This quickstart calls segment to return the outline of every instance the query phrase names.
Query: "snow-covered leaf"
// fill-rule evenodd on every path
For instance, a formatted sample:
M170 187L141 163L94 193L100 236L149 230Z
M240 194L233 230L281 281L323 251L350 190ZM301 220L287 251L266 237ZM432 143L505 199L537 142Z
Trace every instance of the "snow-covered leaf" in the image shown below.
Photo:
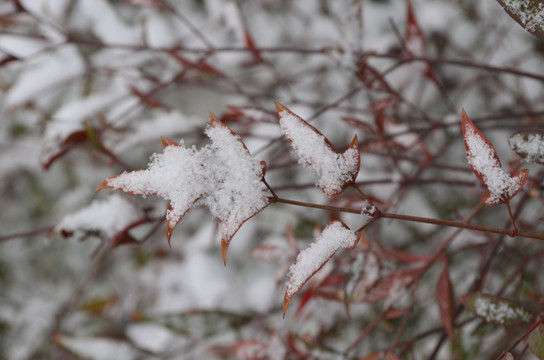
M331 257L341 248L352 248L358 240L358 236L340 221L336 220L328 224L320 235L310 246L302 250L298 255L295 261L291 266L289 270L289 279L284 297L283 310L284 315L291 300L311 277L326 264Z
M528 341L529 347L535 356L542 360L544 357L544 326L540 325L532 331L529 336Z
M524 130L514 133L509 139L509 143L513 151L517 153L524 161L532 163L538 163L544 165L544 130L539 130L535 129L533 130Z
M515 196L523 187L528 177L529 173L527 169L520 170L511 176L503 170L497 153L492 145L477 128L474 124L468 117L464 109L462 115L462 127L467 156L468 162L478 178L487 188L489 192L483 195L482 202L486 205L495 205L507 202Z
M126 335L133 344L140 349L156 354L160 354L166 350L172 342L175 342L175 337L174 333L162 325L150 323L135 323L128 326L126 330Z
M455 305L453 291L448 272L448 266L446 261L444 265L438 280L436 287L436 298L439 310L439 314L444 328L450 339L454 339L454 327Z
M97 337L75 337L59 334L55 334L53 337L54 342L76 355L91 360L133 360L138 356L138 352L129 345L128 343L107 338Z
M494 296L477 293L473 293L460 297L460 302L471 312L485 320L487 322L506 325L516 324L522 322L527 322L531 320L533 316L525 309L520 305L513 301Z
M507 13L527 31L531 33L540 39L544 41L544 9L542 0L497 0Z
M163 139L164 153L153 155L147 169L127 172L105 180L97 189L108 188L121 190L127 193L145 196L150 195L158 195L169 201L167 212L167 236L168 242L175 227L191 207L198 201L202 201L209 209L213 216L219 219L222 247L222 253L224 261L231 239L244 222L263 209L269 202L263 189L261 164L254 160L240 138L212 114L210 114L210 124L205 131L212 143L198 150L194 147L185 147L183 141L179 144L167 139Z
M326 195L333 196L342 192L349 184L354 182L359 171L360 165L360 156L357 136L355 136L352 142L346 151L342 154L338 154L329 140L316 129L283 105L276 103L276 106L282 131L291 143L296 154L298 155L300 163L310 168L318 177L316 183Z
M129 236L127 232L129 229L140 224L146 220L146 216L142 209L126 199L115 194L103 200L95 200L88 206L64 217L53 229L53 233L57 233L66 236L86 236L92 234L98 235L105 239L109 239L112 246L114 247L126 242Z

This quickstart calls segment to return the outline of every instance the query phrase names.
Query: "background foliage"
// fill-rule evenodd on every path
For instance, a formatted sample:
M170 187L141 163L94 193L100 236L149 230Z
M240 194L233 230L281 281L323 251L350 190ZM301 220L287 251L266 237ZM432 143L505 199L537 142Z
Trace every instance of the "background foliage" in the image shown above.
M493 229L512 229L506 206L484 207L480 201L484 189L467 163L460 118L462 108L493 145L509 174L522 167L531 171L526 186L510 203L519 231L542 234L542 165L523 164L507 143L512 133L543 126L543 43L512 20L499 4L491 1L376 1L272 1L52 0L17 0L0 2L0 290L0 359L221 359L367 359L498 358L507 350L518 358L542 357L540 318L543 285L539 275L543 250L540 240L479 231L459 230L441 221L478 224ZM234 238L224 268L215 221L202 206L191 210L173 233L170 249L165 238L164 201L157 197L141 198L94 189L105 179L127 170L145 168L152 153L161 151L161 136L201 147L209 142L203 134L211 111L239 135L255 158L268 162L267 181L280 197L330 208L273 204L244 224ZM356 230L361 224L360 216L337 211L339 207L359 207L360 194L351 189L331 198L314 186L314 177L299 165L286 139L282 137L273 102L281 102L321 131L341 153L357 134L362 161L356 184L385 211L437 220L438 225L384 218L371 223L353 250L342 250L297 294L284 320L281 314L287 267L329 221L340 219ZM478 311L479 300L519 314L509 320Z

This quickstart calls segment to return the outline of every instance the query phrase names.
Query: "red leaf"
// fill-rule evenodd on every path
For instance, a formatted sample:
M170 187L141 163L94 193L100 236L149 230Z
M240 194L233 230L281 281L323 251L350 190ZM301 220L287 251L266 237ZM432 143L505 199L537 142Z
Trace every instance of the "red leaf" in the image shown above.
M354 117L342 117L341 119L349 125L353 127L357 127L369 134L376 134L376 129L369 124L361 120Z
M283 305L283 314L284 316L290 302L313 275L320 270L339 249L351 247L356 243L358 239L357 235L353 232L344 224L340 221L336 220L328 224L320 235L311 245L300 252L291 267L289 273L289 280L287 284Z
M42 160L41 166L46 170L58 159L67 154L70 150L76 146L88 141L88 135L87 131L83 130L79 130L71 133L60 143L59 150L55 153ZM99 130L93 129L94 133L100 134Z
M244 32L244 37L247 48L252 50L253 57L254 57L257 62L261 63L265 62L261 55L259 51L256 49L255 44L251 35L247 29Z
M421 57L427 57L424 35L422 30L417 20L410 0L407 0L407 25L405 37L405 43L410 56ZM425 63L425 75L436 84L439 85L438 78L430 63Z
M440 317L445 330L449 337L453 340L455 336L454 333L454 325L455 307L453 291L448 273L448 266L446 261L444 261L444 265L436 286L436 294Z
M174 51L170 51L169 54L175 58L179 63L188 68L194 68L213 75L222 76L221 71L214 67L204 60L199 60L198 62L194 62L185 58L178 54Z
M145 94L139 91L139 90L132 86L130 86L129 89L131 93L132 94L139 99L142 103L147 105L153 108L166 109L170 108L169 107L161 102L155 99L149 94Z
M462 116L462 128L468 162L476 176L487 188L489 192L483 195L482 202L486 205L495 205L508 202L511 199L522 189L530 173L525 169L519 171L512 176L503 170L497 152L487 138L483 135L469 118L463 109Z
M432 256L428 255L416 254L403 252L395 249L387 247L379 242L375 242L375 244L378 248L381 254L380 255L384 256L384 254L386 258L392 258L401 262L409 263L426 262L432 259Z
M357 78L369 89L380 91L390 94L396 97L398 97L385 78L374 68L368 64L365 57L360 63L358 71L356 74Z

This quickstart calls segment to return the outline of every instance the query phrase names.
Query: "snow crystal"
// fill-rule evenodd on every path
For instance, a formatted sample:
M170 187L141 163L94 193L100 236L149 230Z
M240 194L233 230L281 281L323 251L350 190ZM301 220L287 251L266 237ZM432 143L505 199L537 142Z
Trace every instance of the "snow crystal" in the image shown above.
M519 133L512 136L509 140L511 148L527 162L534 162L541 163L544 158L544 134L540 133L533 133L521 134Z
M73 232L84 230L99 230L101 234L107 238L111 238L131 224L143 218L143 212L128 200L118 195L113 195L104 200L95 200L88 206L72 214L65 216L59 224L55 228L56 232L64 231Z
M476 134L471 126L466 126L465 140L467 145L467 158L469 163L477 173L481 175L485 184L489 191L490 195L486 200L486 205L492 205L497 204L504 199L504 195L511 197L516 193L521 185L523 174L512 177L500 167L500 163L496 158L494 149L480 136Z
M171 202L167 215L170 226L174 226L197 200L202 199L212 214L221 221L220 229L223 238L230 238L245 220L261 210L269 202L262 187L260 163L253 159L239 138L223 125L207 127L206 133L212 141L212 145L207 145L198 151L195 147L187 148L181 142L180 146L167 146L161 154L153 154L147 169L133 172L127 172L108 180L108 185L126 192L144 195L158 195Z
M315 184L320 187L328 194L332 194L339 193L345 183L351 181L358 170L359 155L357 150L351 147L342 154L335 153L327 144L324 136L319 134L314 131L296 116L288 111L284 110L279 113L282 132L291 140L293 148L299 157L299 163L310 168L319 176Z
M292 264L289 270L289 281L286 293L287 298L292 297L309 278L333 255L341 248L346 248L353 247L358 239L357 235L352 231L347 228L339 221L335 221L327 226L316 240L308 247L299 253L294 264Z
M530 314L520 307L514 307L507 303L481 297L478 297L474 302L474 306L476 314L486 319L487 322L491 321L501 323L501 324L509 320L515 320L528 321L532 318Z

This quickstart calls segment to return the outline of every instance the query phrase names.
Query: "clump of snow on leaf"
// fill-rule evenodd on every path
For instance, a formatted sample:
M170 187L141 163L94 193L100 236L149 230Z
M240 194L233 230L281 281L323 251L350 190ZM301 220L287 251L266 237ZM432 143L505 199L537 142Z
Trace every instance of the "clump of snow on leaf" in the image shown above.
M126 172L108 180L107 184L112 187L126 192L145 196L150 195L158 195L171 202L171 206L167 213L168 222L175 225L194 203L207 192L206 179L201 160L209 155L210 149L206 147L200 151L193 147L189 148L183 146L183 142L178 146L167 146L161 155L156 153L152 155L147 169L138 171Z
M502 323L513 320L529 321L532 315L520 307L515 307L511 304L499 301L492 298L479 297L474 300L475 313L484 318L489 322L495 322Z
M109 239L132 224L140 220L144 217L143 211L131 202L118 195L113 195L103 200L95 200L88 206L72 214L65 216L59 224L55 228L55 232L62 232L75 233L79 231L99 231L105 237Z
M209 174L213 182L213 189L208 196L205 201L212 214L221 220L221 232L223 236L234 233L243 221L260 211L269 202L263 191L262 174L261 164L253 159L238 137L233 135L228 128L221 126L209 126L205 132L213 142L211 149L213 157L208 159L213 171Z
M335 194L340 193L347 182L353 181L357 174L359 169L359 154L356 148L350 147L342 154L335 153L324 136L314 130L314 129L291 112L286 110L279 111L280 125L283 133L289 138L295 151L299 158L300 163L314 171L318 177L316 181L316 185L323 189L326 194Z
M340 221L334 221L329 224L310 246L300 252L289 270L289 280L286 292L286 298L289 299L295 295L309 278L317 271L341 248L350 248L354 246L358 239L357 235L349 229Z
M201 199L213 215L221 221L220 229L222 238L229 240L244 222L267 205L268 201L261 182L262 172L261 165L253 159L238 136L217 120L206 129L206 133L213 142L199 150L194 147L185 147L182 142L178 145L167 145L162 154L153 154L147 169L125 173L107 180L107 187L118 189L128 193L143 195L159 195L170 202L167 219L171 229L177 224L194 203Z

